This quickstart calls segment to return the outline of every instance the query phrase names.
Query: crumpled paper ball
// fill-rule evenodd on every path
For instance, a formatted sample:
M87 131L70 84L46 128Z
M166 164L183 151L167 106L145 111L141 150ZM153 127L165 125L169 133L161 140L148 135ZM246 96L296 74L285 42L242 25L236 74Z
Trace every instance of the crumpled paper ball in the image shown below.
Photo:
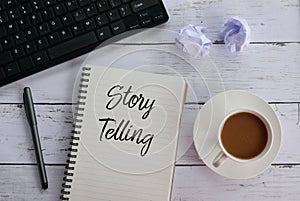
M212 40L211 40L205 36L204 32L205 28L203 27L192 25L191 24L181 28L178 35L175 39L177 46L190 55L194 56L194 57L206 55L209 53L209 48L212 44Z
M250 42L250 37L251 31L249 26L246 20L240 17L236 16L228 20L224 25L223 29L220 34L220 39L224 41L225 45L229 48L231 52L243 51L244 47L248 46Z

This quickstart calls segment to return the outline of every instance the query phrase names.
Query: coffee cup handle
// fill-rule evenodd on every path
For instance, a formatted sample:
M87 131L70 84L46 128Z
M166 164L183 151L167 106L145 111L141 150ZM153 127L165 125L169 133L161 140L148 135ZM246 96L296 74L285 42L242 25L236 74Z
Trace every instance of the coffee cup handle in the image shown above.
M213 163L214 167L218 168L221 164L222 165L227 158L227 156L221 151L220 151L213 161Z

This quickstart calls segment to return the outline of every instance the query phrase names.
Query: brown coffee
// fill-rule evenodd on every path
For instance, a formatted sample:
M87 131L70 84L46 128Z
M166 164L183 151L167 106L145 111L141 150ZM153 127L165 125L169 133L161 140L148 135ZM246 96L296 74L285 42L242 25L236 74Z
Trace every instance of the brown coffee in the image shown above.
M221 139L223 146L227 152L234 156L238 158L245 159L250 159L258 155L265 149L268 139L268 132L265 124L260 118L253 114L246 112L241 112L233 115L228 118L225 123L222 130L221 135Z

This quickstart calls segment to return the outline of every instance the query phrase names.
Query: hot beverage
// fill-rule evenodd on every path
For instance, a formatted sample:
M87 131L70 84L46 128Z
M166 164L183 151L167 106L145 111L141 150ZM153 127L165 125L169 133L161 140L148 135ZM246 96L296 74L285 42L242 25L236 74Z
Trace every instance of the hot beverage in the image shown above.
M266 147L268 140L268 132L267 128L265 124L257 115L247 112L239 112L227 118L223 126L221 133L221 141L224 148L228 153L237 158L244 159L249 159L253 158L263 152Z

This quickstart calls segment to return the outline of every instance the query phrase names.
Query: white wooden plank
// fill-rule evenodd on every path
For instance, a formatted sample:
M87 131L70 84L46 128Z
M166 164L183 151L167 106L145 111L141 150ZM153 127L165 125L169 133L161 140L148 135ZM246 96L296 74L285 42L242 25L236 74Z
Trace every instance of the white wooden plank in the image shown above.
M17 165L15 166L0 166L0 201L29 201L27 200L35 201L59 201L61 186L63 182L64 172L64 166L46 166L46 169L48 181L48 190L43 190L40 183L37 166L30 166Z
M189 23L202 26L207 27L207 35L212 38L216 39L224 22L233 16L241 16L247 20L251 29L251 41L260 42L265 42L269 41L273 42L288 41L300 41L300 29L299 6L299 0L284 0L280 1L266 0L262 1L258 0L247 1L239 0L204 0L200 1L196 0L186 0L180 1L168 0L164 0L165 3L170 15L170 21L165 25L161 27L176 31Z
M262 174L252 179L242 180L237 180L227 179L214 173L205 166L192 166L178 167L178 165L175 169L172 197L172 201L188 201L211 200L243 200L247 201L258 200L270 201L279 200L300 200L299 184L300 180L300 166L273 166L269 168ZM0 166L0 200L3 201L41 201L58 201L59 199L64 169L64 166L46 166L46 170L48 175L49 187L47 190L41 190L40 183L36 166L28 166L18 165L16 166Z
M173 201L197 201L201 200L205 201L208 200L236 200L251 201L256 200L273 201L277 200L280 201L284 200L295 201L300 199L299 180L300 166L273 166L269 168L262 174L253 178L244 180L236 180L228 179L218 175L206 167L199 167L176 167L175 171L173 199Z
M201 57L194 61L199 71L199 73L184 60L172 54L172 51L180 51L173 45L153 45L135 46L113 45L111 51L102 54L98 57L100 60L98 64L105 62L113 62L113 58L120 53L127 53L126 57L122 57L114 62L112 66L127 68L139 66L150 71L166 74L170 74L176 72L184 76L190 84L189 96L187 101L191 102L198 101L203 102L207 101L212 94L215 94L224 90L237 89L248 90L264 98L269 101L290 102L296 102L300 100L300 43L295 43L283 45L261 44L251 45L248 49L241 53L231 54L223 45L214 45L211 49L210 54L211 58ZM31 86L34 94L34 100L37 102L72 102L72 94L79 68L85 57L83 56L60 65L56 67L0 88L0 102L4 103L15 102L22 102L22 90L24 86ZM194 90L197 98L193 98L190 93ZM139 51L132 53L135 48L139 48ZM168 70L162 66L169 67Z
M0 104L0 163L35 163L35 154L31 136L26 120L22 105L8 104ZM37 105L36 108L37 117L40 132L41 142L46 163L52 164L65 163L67 156L71 134L72 126L72 108L68 105ZM276 105L272 104L282 124L282 144L281 149L275 163L300 163L300 148L297 143L300 142L300 134L299 113L297 104L284 104ZM193 144L193 136L192 134L194 121L200 107L196 105L185 105L183 113L177 157L179 159L176 164L204 164L199 160Z
M0 155L1 162L26 163L36 163L35 153L30 129L24 112L23 105L0 105ZM64 163L66 162L71 135L73 119L71 106L40 106L35 106L36 110L39 131L42 149L45 162L50 163Z

